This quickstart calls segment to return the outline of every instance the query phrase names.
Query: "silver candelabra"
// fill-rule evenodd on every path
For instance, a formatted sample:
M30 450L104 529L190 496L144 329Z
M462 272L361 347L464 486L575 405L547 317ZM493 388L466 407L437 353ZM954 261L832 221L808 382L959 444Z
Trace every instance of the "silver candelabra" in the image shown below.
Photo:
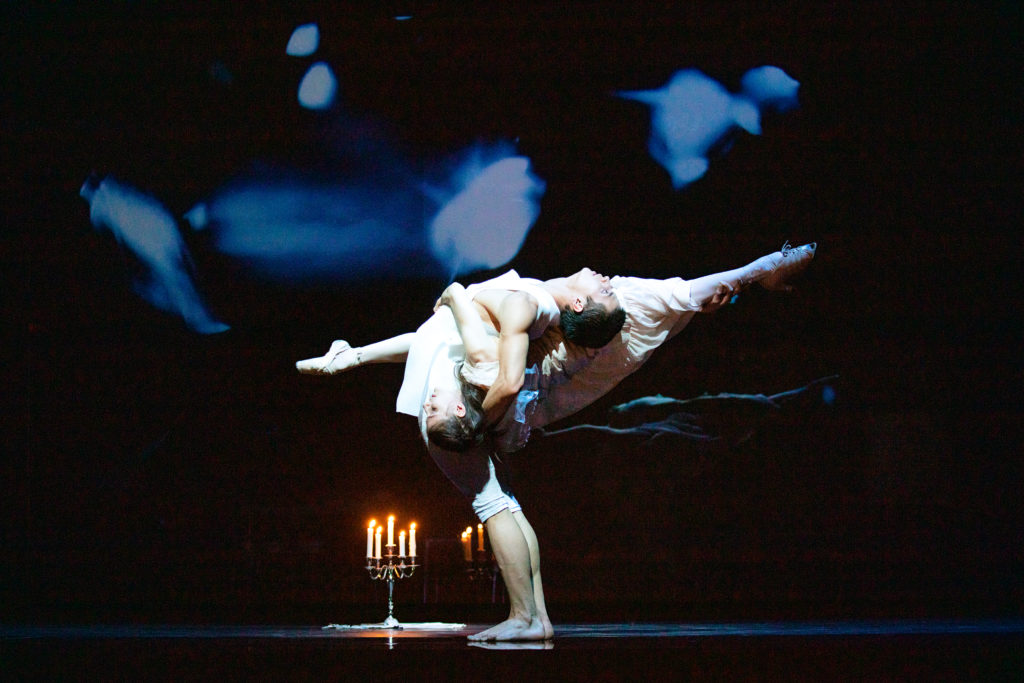
M387 544L382 557L367 557L366 568L372 580L386 580L388 584L388 617L382 622L367 627L402 629L400 623L393 615L393 595L394 583L396 579L410 578L419 565L415 563L416 557L412 556L396 555L394 544Z

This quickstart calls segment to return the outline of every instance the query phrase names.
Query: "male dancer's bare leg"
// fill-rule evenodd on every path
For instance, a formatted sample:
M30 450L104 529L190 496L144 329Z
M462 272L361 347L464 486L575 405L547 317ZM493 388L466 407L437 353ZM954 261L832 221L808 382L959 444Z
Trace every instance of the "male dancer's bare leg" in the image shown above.
M341 340L334 341L329 350L324 356L297 361L295 366L301 374L335 374L360 365L376 363L400 363L406 361L415 333L407 333L361 347L351 347L348 342Z
M522 529L511 512L506 509L488 518L485 522L491 545L510 599L510 615L506 620L482 632L469 636L469 640L476 641L545 640L544 626L538 617L530 561L530 549Z
M530 560L534 598L537 616L543 626L545 639L553 638L554 630L547 613L541 577L539 547L538 539L532 527L525 516L520 510L512 514L520 527L527 542L530 552Z

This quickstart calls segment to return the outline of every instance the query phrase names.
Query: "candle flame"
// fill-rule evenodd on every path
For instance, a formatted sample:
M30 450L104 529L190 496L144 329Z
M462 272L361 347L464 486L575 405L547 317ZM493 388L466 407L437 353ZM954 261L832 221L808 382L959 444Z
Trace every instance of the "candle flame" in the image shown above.
M371 519L368 526L370 528L374 528L376 525L376 521L375 519Z
M414 522L410 524L410 529L415 529L417 525L416 524L415 522Z
M389 515L388 520L389 522L393 522L395 518L395 516L393 515Z

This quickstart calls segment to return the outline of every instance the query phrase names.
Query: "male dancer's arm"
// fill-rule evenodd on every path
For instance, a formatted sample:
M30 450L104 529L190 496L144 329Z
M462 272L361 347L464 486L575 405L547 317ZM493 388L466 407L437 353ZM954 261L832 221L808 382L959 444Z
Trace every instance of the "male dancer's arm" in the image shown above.
M530 296L522 292L515 292L505 297L499 309L497 316L500 327L498 348L499 368L498 376L485 396L482 406L488 426L498 422L512 404L525 379L526 359L529 343L529 329L536 317L537 304Z
M443 306L448 306L452 311L459 334L462 339L466 356L466 361L472 364L495 361L495 348L494 337L489 335L480 314L467 294L465 289L460 283L452 283L441 295L434 307L435 312Z

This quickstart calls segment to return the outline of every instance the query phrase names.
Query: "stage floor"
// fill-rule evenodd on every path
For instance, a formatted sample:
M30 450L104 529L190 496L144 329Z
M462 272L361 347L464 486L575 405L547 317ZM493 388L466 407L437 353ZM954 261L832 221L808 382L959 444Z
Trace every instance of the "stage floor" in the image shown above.
M528 676L528 680L625 680L639 674L701 679L798 680L1019 680L1024 670L1024 620L914 620L712 623L616 623L558 624L556 638L547 643L471 644L465 638L486 625L438 625L382 630L325 629L321 626L216 625L146 625L0 626L0 655L5 680L83 680L140 677L150 679L265 678L287 680L367 675L383 679L492 679L498 675Z

